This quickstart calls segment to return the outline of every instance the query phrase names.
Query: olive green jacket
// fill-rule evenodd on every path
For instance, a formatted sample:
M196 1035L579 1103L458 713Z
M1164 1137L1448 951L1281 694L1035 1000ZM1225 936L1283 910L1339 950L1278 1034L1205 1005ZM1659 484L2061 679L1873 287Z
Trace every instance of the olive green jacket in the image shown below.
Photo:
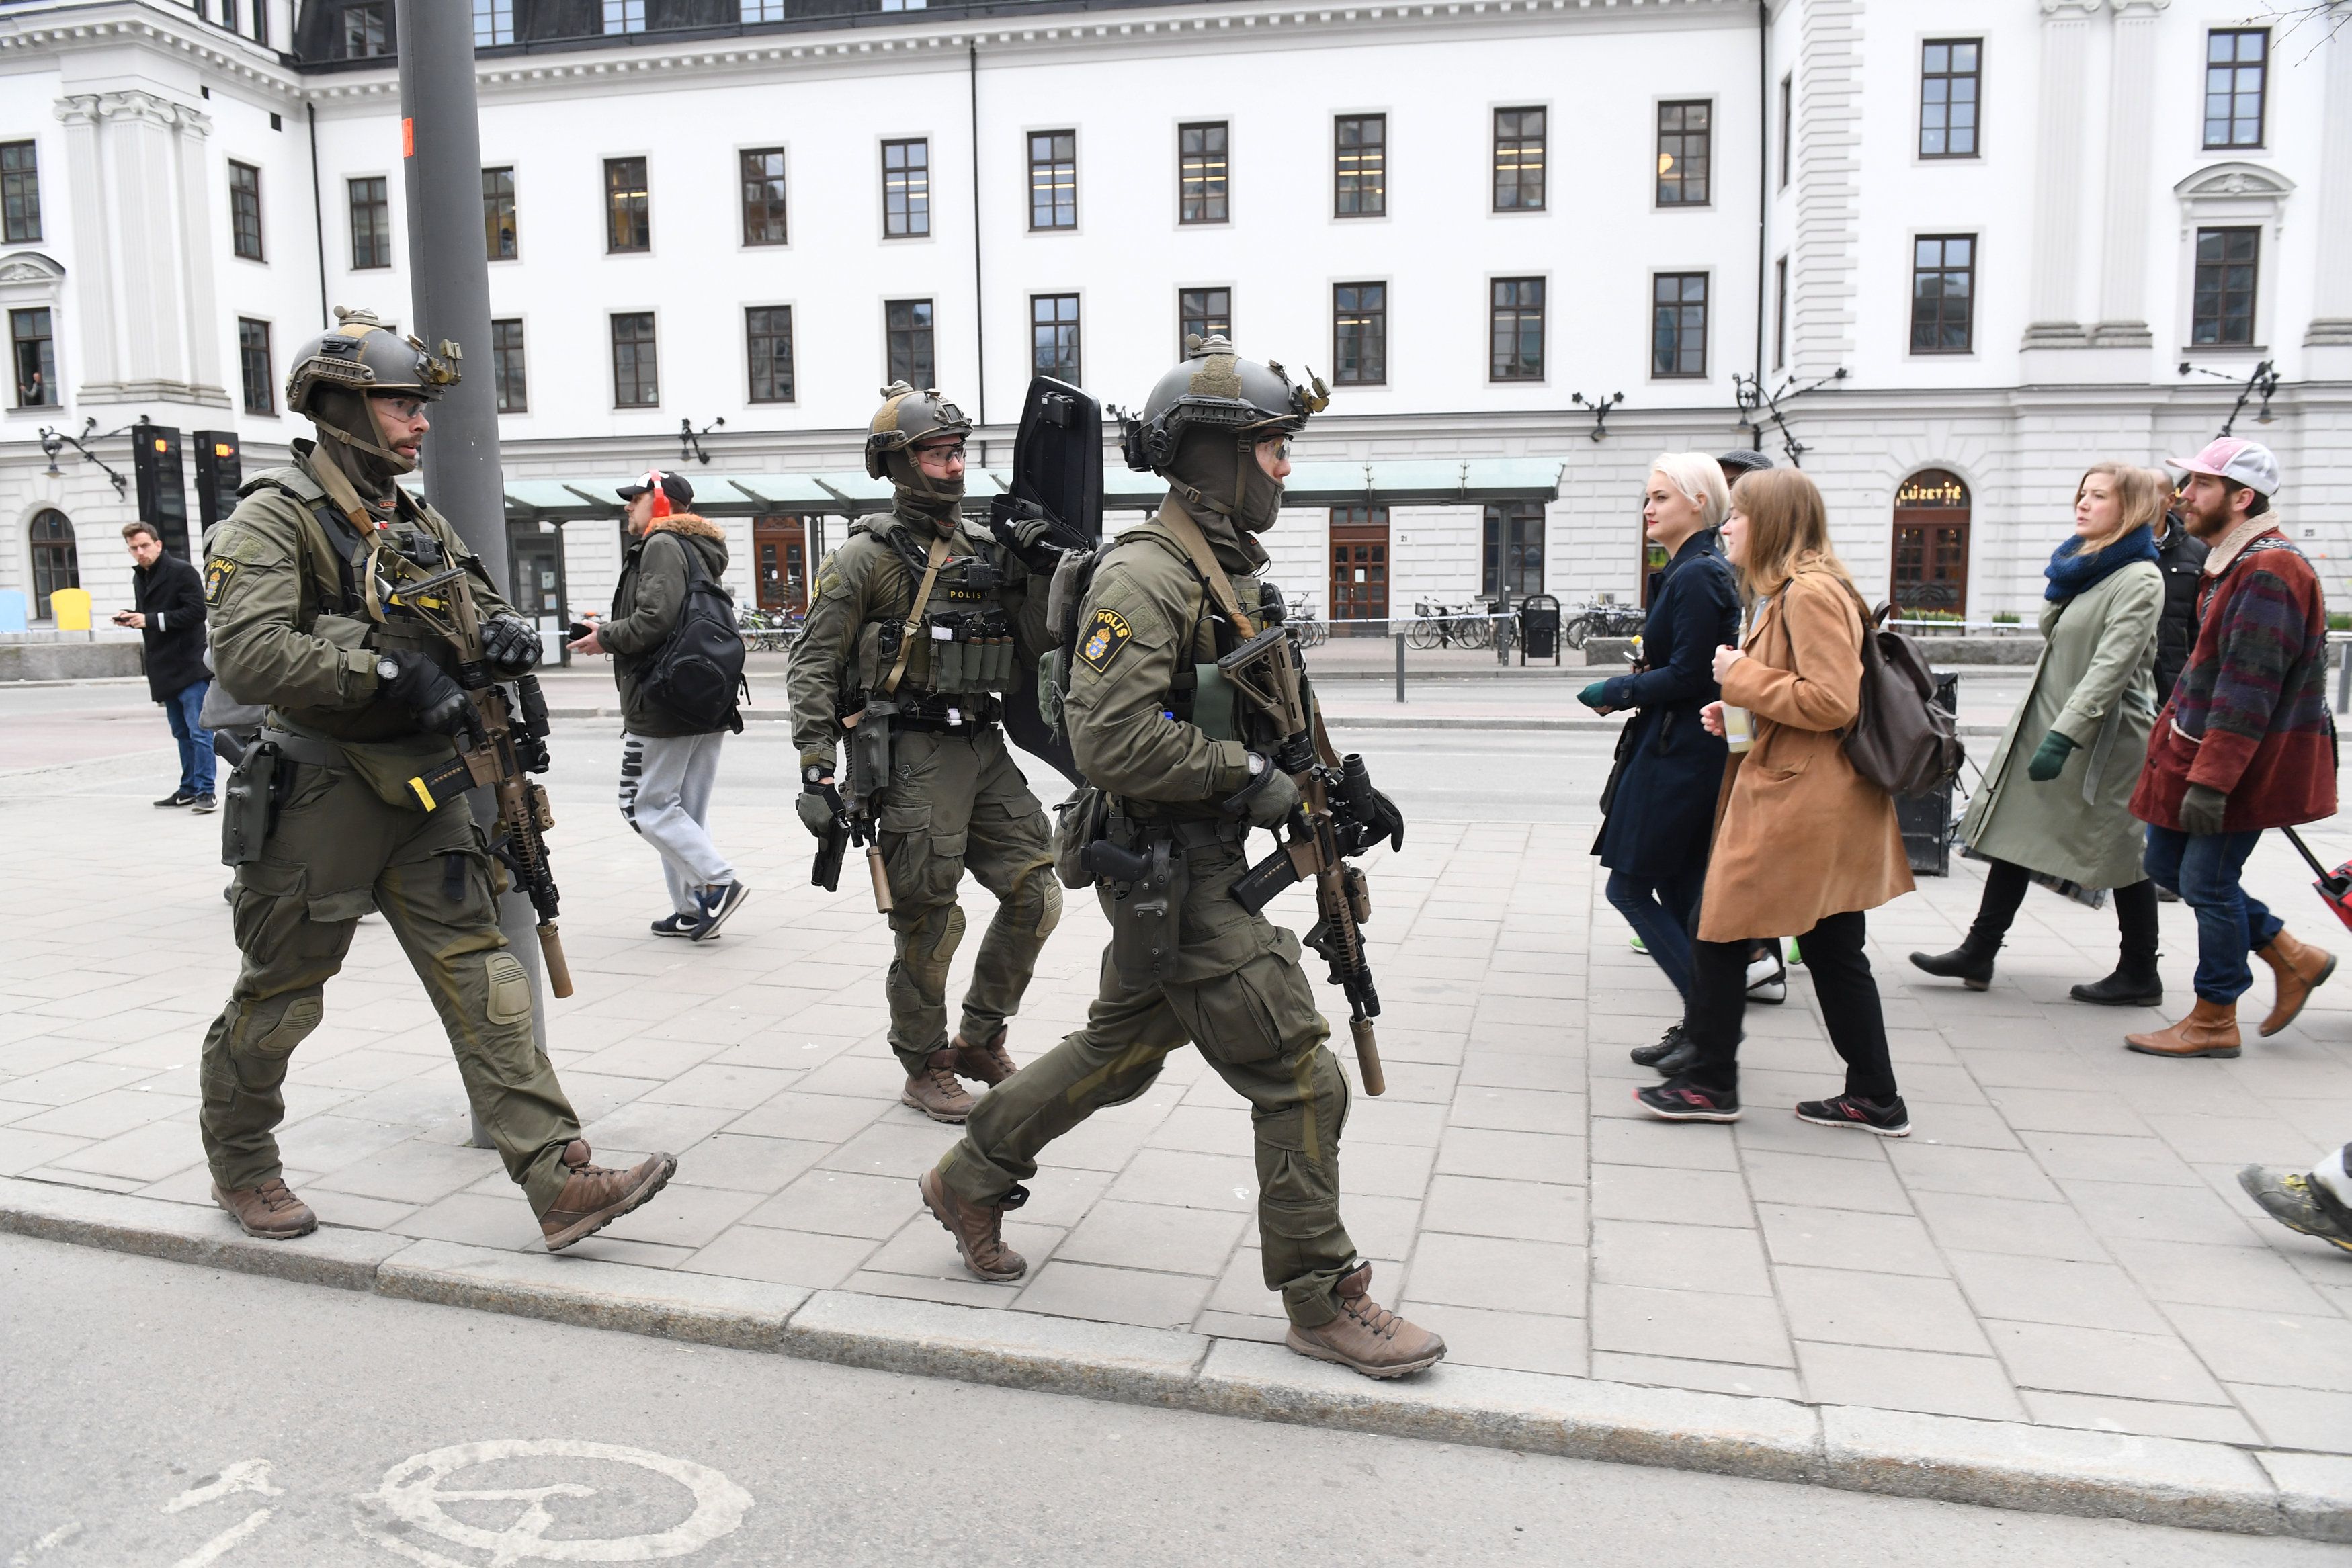
M786 684L801 765L834 765L835 745L844 733L838 716L841 705L863 695L865 673L856 668L862 631L869 622L907 616L919 581L888 536L902 529L916 559L925 559L934 530L928 522L903 520L894 513L872 516L856 522L845 542L819 563L812 602L788 660ZM1013 624L1021 653L1018 669L1031 669L1045 642L1045 581L1035 580L1019 560L987 534L964 523L947 537L950 559L934 585L927 611L985 608L992 600ZM963 563L983 555L995 567L999 586L983 593L965 587ZM919 648L910 657L903 685L921 686L927 657Z
M656 705L643 690L642 674L681 622L690 583L687 552L693 551L709 581L721 587L730 555L723 528L695 514L678 513L652 520L645 533L630 539L609 618L598 627L598 642L611 653L625 731L643 737L677 737L729 729L725 723L711 730L698 729Z

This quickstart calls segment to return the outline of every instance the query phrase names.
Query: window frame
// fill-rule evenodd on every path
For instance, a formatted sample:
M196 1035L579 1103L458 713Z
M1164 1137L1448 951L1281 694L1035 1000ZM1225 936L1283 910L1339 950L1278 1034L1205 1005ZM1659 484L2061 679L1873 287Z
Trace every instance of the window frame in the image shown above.
M494 318L490 323L491 368L494 411L499 414L526 414L530 413L529 397L528 334L526 319L521 317ZM514 327L517 341L510 347L501 340L501 328ZM520 401L509 402L507 399L509 384L519 382L521 394ZM520 361L519 366L509 367L508 357L510 353Z
M932 201L930 152L930 139L927 137L886 137L878 140L877 162L880 183L883 240L927 239L932 236ZM891 232L891 181L890 154L893 148L919 147L922 149L922 163L919 172L908 166L897 172L905 176L919 172L921 188L919 196L921 225L919 229L912 226L916 198L910 190L902 196L909 225L903 233Z
M1651 187L1653 211L1713 210L1715 100L1713 97L1679 99L1660 98L1654 100L1654 133ZM1656 163L1666 156L1665 141L1669 134L1686 139L1695 134L1705 137L1704 167L1697 178L1703 183L1703 194L1698 200L1664 200L1664 191L1668 176ZM1687 110L1696 108L1706 110L1706 125L1695 133L1685 125L1669 132L1664 120L1669 110ZM1688 147L1685 140L1674 178L1677 192L1685 189L1693 177L1680 170L1688 160Z
M2263 299L2262 271L2265 224L2228 223L2198 225L2190 234L2189 309L2187 347L2191 350L2247 350L2262 348L2264 336L2260 314ZM2221 292L2221 313L2216 315L2217 335L2210 340L2199 340L2200 303L2203 294L2202 275L2208 264L2198 255L2208 235L2222 236L2242 235L2251 237L2253 250L2248 264L2252 277L2246 290L2246 339L2242 341L2219 337L2218 329L2228 322L2226 305L2230 291L2225 287ZM2239 264L2225 256L2210 265L2224 269Z
M1914 161L1939 162L1983 160L1984 103L1983 91L1986 38L1979 37L1923 37L1919 41L1918 89L1914 131ZM1926 121L1927 112L1927 84L1931 79L1942 79L1948 84L1944 105L1945 122L1942 129L1948 148L1951 135L1949 82L1969 78L1974 85L1971 151L1932 152L1924 150L1928 130ZM1927 68L1927 49L1941 46L1948 48L1967 45L1976 49L1973 71L1930 73Z
M351 252L349 271L384 270L392 267L393 238L389 195L389 179L387 174L346 175L347 216ZM383 259L377 261L362 261L360 255L361 235L360 219L362 204L355 188L363 184L381 187L381 196L371 196L368 206L381 211L380 232ZM370 227L373 230L379 227L372 216Z
M233 257L267 263L263 231L259 166L231 158L227 161ZM247 248L248 227L245 221L249 205L251 249ZM250 177L249 181L240 182L240 173Z
M904 381L919 391L931 390L930 383L936 382L938 365L938 322L936 296L885 298L883 304L885 336L885 382ZM912 373L913 361L910 356L908 373L900 373L891 361L894 350L893 334L901 332L908 334L910 343L918 332L926 344L931 367L927 374L919 378ZM889 315L894 307L923 307L928 314L921 327L893 328Z
M19 409L62 408L57 358L58 308L52 303L9 307L6 311L11 372L12 407ZM24 384L19 373L24 345L30 343L46 345L34 371L43 379L44 402L29 402L23 400ZM45 317L44 330L36 336L19 336L18 319L36 316Z
M1182 121L1177 125L1178 156L1177 183L1179 227L1226 226L1232 225L1232 134L1230 120ZM1196 157L1202 161L1203 171L1198 177L1204 186L1213 181L1216 188L1213 198L1204 191L1200 199L1204 206L1213 200L1221 207L1215 215L1188 216L1188 186L1195 177L1191 172L1191 161ZM1197 154L1187 152L1185 143L1187 133L1217 131L1223 143L1213 151L1205 148ZM1207 173L1207 160L1216 159L1214 175Z
M273 322L266 319L239 316L236 319L237 329L237 355L240 372L241 410L245 414L259 417L277 416ZM259 335L259 375L257 382L251 359L255 347L247 341L247 329L257 329ZM261 401L257 407L253 398L257 388Z
M788 146L780 144L772 147L737 147L737 188L740 221L739 244L744 249L786 248L791 244L789 154ZM769 217L779 217L782 234L773 239L753 237L754 180L769 187L772 194L761 198ZM754 159L775 159L775 172L753 174L750 162Z
M37 505L25 525L27 548L27 583L31 591L29 606L34 622L55 621L50 598L57 590L82 587L79 568L79 539L70 517L61 506ZM63 527L65 538L60 541L38 538L36 531L53 515ZM56 555L62 551L62 559L58 565L44 567L44 557ZM61 571L63 580L54 580Z
M353 0L342 5L337 14L334 37L337 47L336 58L349 60L390 58L395 53L393 0ZM362 52L354 52L350 20L356 13L373 13L377 25L377 37L369 40L381 47Z
M1711 268L1681 271L1660 269L1649 273L1650 381L1706 381L1711 371L1713 289ZM1685 297L1671 301L1661 301L1658 292L1659 285L1671 278L1685 284L1696 278L1700 284L1698 370L1660 370L1658 355L1658 311L1664 306L1685 311L1694 303ZM1678 322L1675 350L1677 364L1683 359L1682 329Z
M783 301L745 305L740 308L743 336L746 405L787 406L797 404L796 312L792 302ZM759 357L755 350L755 340L763 334L754 333L752 319L755 313L769 316L781 312L783 320L781 334L771 330L764 335L772 344L780 338L782 345L782 396L761 396L758 375ZM769 354L772 381L775 374L776 357L772 346Z
M1350 112L1334 112L1331 117L1332 217L1335 222L1385 218L1391 216L1387 204L1389 191L1387 153L1391 147L1386 136L1388 114L1385 110ZM1344 183L1351 177L1360 181L1364 177L1360 166L1352 176L1343 167L1340 129L1343 124L1361 125L1376 121L1380 127L1378 188L1378 205L1374 208L1359 207L1353 211L1345 210L1341 202L1348 190ZM1359 131L1358 151L1365 146ZM1361 185L1355 191L1360 202Z
M486 166L482 169L486 251L486 259L491 263L520 260L519 197L514 164ZM511 241L511 254L499 255L491 244L492 226L500 217L504 223L495 231ZM494 193L488 188L492 176L505 175L506 189L501 195ZM494 208L493 204L503 202L503 211Z
M1520 103L1493 106L1490 110L1490 169L1489 214L1497 215L1539 214L1549 212L1549 103ZM1535 201L1503 205L1503 162L1506 142L1502 122L1504 115L1539 116L1538 127L1532 140L1536 153L1534 175ZM1523 194L1528 181L1523 155L1529 139L1522 134L1510 140L1521 155L1515 188Z
M1075 385L1083 385L1083 296L1077 289L1029 293L1029 316L1030 363L1032 375L1051 375ZM1042 361L1039 355L1040 328L1052 329L1056 339L1056 361L1052 366ZM1066 329L1070 360L1066 371L1059 363L1059 343ZM1055 320L1041 322L1038 316L1039 306L1052 302L1057 311ZM1066 321L1057 313L1065 302L1070 313Z
M1079 226L1078 181L1078 133L1075 125L1024 131L1026 159L1029 220L1027 233L1077 233ZM1067 222L1060 221L1063 204L1057 196L1050 200L1053 222L1038 224L1038 179L1041 169L1057 173L1064 164L1054 141L1066 136L1069 141ZM1042 162L1036 154L1040 140L1048 141L1047 156ZM1059 188L1049 183L1048 190Z
M30 157L29 168L12 170L0 169L0 244L36 244L43 242L43 219L40 186L38 140L31 137L16 141L0 143L0 155L21 149ZM29 225L20 231L15 218L6 214L7 198L13 194L20 197L29 192Z
M651 255L650 193L650 155L644 152L606 156L602 159L603 178L601 198L607 256ZM639 243L626 246L620 244L619 201L632 199L641 204L637 216L641 230ZM631 163L641 166L634 197L625 196L624 188L614 185L614 166Z
M1224 297L1223 334L1230 341L1233 334L1233 286L1229 284L1178 286L1178 356L1181 361L1186 353L1185 341L1192 329L1192 323L1197 319L1205 329L1215 318L1215 313L1204 308L1196 315L1187 315L1186 296L1221 294ZM1214 334L1204 329L1201 334L1204 339Z
M1331 287L1333 385L1361 387L1385 387L1388 383L1386 376L1389 309L1386 289L1391 286L1388 278L1333 281ZM1341 289L1363 290L1368 288L1379 290L1379 304L1368 309L1360 301L1351 318L1366 324L1376 322L1378 372L1376 377L1349 377L1342 368L1348 362L1343 351L1343 318L1340 296ZM1490 290L1489 367L1491 371L1492 295Z
M1792 70L1784 74L1780 82L1780 137L1777 190L1786 190L1790 183L1793 158L1794 132L1794 74Z
M1503 590L1505 575L1525 576L1525 534L1515 540L1507 538L1507 534L1519 532L1519 526L1532 521L1536 534L1535 586L1528 587L1523 580L1508 589L1515 595L1543 592L1542 581L1549 563L1548 509L1541 501L1486 502L1482 507L1481 542L1481 597L1491 600ZM1504 557L1513 547L1519 550L1520 572L1507 574Z
M2205 152L2237 152L2267 150L2267 116L2274 56L2269 26L2251 27L2210 27L2206 29L2206 53L2200 63L2200 147ZM2210 72L2216 68L2211 58L2212 39L2221 37L2239 37L2257 34L2263 38L2263 56L2257 67L2260 80L2255 90L2254 141L2235 141L2235 128L2241 117L2235 111L2240 98L2234 74L2244 67L2234 58L2227 68L2233 73L2229 97L2231 112L2226 117L2231 139L2218 142L2210 139L2213 123L2210 114Z
M1790 260L1790 256L1785 252L1775 262L1776 284L1773 370L1777 371L1786 369Z
M1928 358L1963 358L1974 355L1975 303L1979 292L1981 233L1913 234L1909 239L1911 250L1911 281L1907 294L1906 356ZM1967 289L1964 316L1964 344L1959 348L1918 347L1920 276L1930 271L1947 277L1956 272L1966 273ZM1943 262L1933 267L1922 267L1918 253L1919 246L1933 243L1943 248L1957 241L1968 244L1968 263L1959 268ZM1944 311L1937 310L1936 325L1946 325ZM1948 251L1939 248L1938 256L1948 256ZM1938 293L1938 301L1948 298L1948 295Z
M1486 280L1488 292L1487 383L1491 385L1542 385L1549 378L1549 274L1489 276ZM1533 310L1537 327L1537 360L1532 374L1499 373L1496 332L1503 310L1512 311L1515 341L1523 337L1526 308L1516 302L1507 308L1497 299L1496 291L1504 285L1523 286L1534 284L1538 293Z
M659 337L657 310L607 310L612 407L617 412L660 408L658 350ZM621 322L642 320L651 325L650 335L641 340L632 340L627 346L634 350L643 343L652 348L652 395L649 400L623 402L621 360L624 342L620 334ZM636 379L642 383L644 378L641 372ZM637 362L635 355L632 355L633 364Z

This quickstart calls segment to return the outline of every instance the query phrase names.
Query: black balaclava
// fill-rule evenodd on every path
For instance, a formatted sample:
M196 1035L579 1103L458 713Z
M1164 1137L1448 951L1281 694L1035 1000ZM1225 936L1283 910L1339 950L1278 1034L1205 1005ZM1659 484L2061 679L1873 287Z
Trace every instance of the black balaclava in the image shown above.
M1229 430L1196 428L1186 433L1167 474L1188 502L1229 519L1238 532L1261 533L1271 528L1278 517L1284 486L1265 470L1255 457L1256 434L1274 435L1272 431L1244 434Z
M416 466L387 447L365 394L342 387L320 387L312 394L310 416L320 432L319 452L349 478L362 499L380 508L391 507L396 496L395 480Z
M910 447L887 453L884 465L894 485L894 507L901 517L927 522L943 535L953 529L959 522L965 484L960 479L952 482L937 479L923 473Z

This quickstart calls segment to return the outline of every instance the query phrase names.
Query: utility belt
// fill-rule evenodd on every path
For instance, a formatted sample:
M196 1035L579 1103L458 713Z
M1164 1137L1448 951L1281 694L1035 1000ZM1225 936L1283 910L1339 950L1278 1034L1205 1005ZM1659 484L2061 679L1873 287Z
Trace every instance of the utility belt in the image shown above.
M234 867L258 860L279 811L293 790L293 764L305 763L331 768L349 766L343 748L331 742L265 726L254 742L247 747L230 774L224 794L222 863Z
M1245 822L1213 820L1157 821L1134 817L1098 789L1085 786L1058 809L1055 859L1057 877L1066 885L1104 887L1111 897L1110 963L1124 986L1138 988L1171 979L1181 950L1183 907L1191 887L1191 852L1220 845L1239 847L1249 830Z
M946 695L934 692L901 692L893 722L897 730L975 736L996 726L1002 720L1002 702L992 695Z

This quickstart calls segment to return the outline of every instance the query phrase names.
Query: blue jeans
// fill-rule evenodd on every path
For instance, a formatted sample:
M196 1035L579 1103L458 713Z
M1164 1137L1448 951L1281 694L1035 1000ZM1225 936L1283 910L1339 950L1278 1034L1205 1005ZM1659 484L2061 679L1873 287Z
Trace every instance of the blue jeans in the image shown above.
M2283 928L2283 923L2263 904L2241 888L2242 868L2262 832L2258 831L2197 836L2153 825L2147 830L2146 870L2158 885L2173 887L2194 912L2198 920L2200 955L2192 986L2200 998L2221 1004L2234 1003L2252 984L2248 955L2270 943Z
M163 702L167 720L179 748L182 769L179 792L206 795L215 793L215 752L211 733L201 727L199 716L211 680L201 678Z
M1648 953L1687 1002L1693 981L1693 953L1690 932L1704 883L1704 869L1656 881L1612 870L1606 884L1606 896L1641 937Z

